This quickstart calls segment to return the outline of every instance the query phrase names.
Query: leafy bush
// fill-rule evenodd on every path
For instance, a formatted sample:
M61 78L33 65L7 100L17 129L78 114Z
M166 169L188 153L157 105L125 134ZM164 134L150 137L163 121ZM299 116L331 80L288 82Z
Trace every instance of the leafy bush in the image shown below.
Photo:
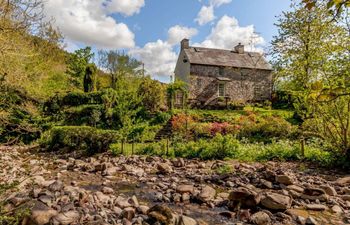
M192 141L187 143L175 143L174 148L175 156L178 157L192 158L209 159L217 159L234 158L237 150L239 146L239 141L229 135L223 136L219 134L209 141L205 140L200 140L196 142Z
M68 108L65 112L65 117L64 121L65 125L72 126L80 126L84 125L91 126L95 126L99 125L99 127L104 127L106 126L103 120L103 107L100 105L81 105L83 106Z
M42 136L40 143L42 147L50 151L64 150L73 151L82 151L90 155L108 150L110 143L117 142L120 138L118 132L110 130L100 130L92 127L84 126L63 126L61 127L54 127L50 130L44 133Z

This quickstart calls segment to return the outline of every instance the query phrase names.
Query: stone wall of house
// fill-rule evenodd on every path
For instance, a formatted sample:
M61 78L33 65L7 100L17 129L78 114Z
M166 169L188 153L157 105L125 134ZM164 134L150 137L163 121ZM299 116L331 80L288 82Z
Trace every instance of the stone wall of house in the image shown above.
M271 98L272 86L272 76L271 71L263 70L244 69L234 68L227 68L215 66L199 65L191 65L189 88L189 99L191 103L199 103L201 106L215 104L216 100L218 97L218 86L220 82L224 82L226 90L225 91L226 95L230 101L237 101L241 102L269 100ZM229 78L229 81L219 81L218 77L223 78Z

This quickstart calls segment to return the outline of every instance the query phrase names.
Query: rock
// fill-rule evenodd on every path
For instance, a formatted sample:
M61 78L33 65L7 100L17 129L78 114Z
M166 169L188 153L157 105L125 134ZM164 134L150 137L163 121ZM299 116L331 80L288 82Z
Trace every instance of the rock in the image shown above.
M148 210L147 214L150 218L153 223L150 224L154 224L156 222L168 224L174 224L175 219L172 212L169 207L168 207L164 205L155 205Z
M340 206L336 205L335 205L331 208L332 212L333 212L337 214L339 214L343 213L343 210Z
M131 207L127 207L129 208L125 208L122 213L122 215L121 213L122 218L128 219L130 222L135 216L135 209Z
M140 205L137 209L138 212L144 215L146 215L148 210L149 210L149 207L144 205Z
M122 214L121 213L124 211L120 208L115 206L113 208L113 212L116 213L114 214L118 216Z
M172 162L175 167L184 167L185 166L185 162L183 158L177 158L172 161Z
M183 193L181 197L182 201L185 202L189 202L190 198L191 198L190 194L186 192L187 193Z
M241 204L242 207L246 207L250 208L251 207L255 207L260 201L260 195L259 195L254 191L244 187L241 187L234 189L230 194L228 198L231 202L231 205L233 202L233 207L238 204Z
M43 203L41 202L36 201L35 200L34 205L31 211L31 215L30 217L33 222L37 225L43 225L49 223L50 219L58 214L58 212L57 211L50 208Z
M106 195L99 191L98 190L95 194L97 198L100 202L104 204L108 203L108 202L110 199L110 197Z
M268 181L264 179L261 179L260 182L262 186L266 188L271 189L273 188L273 186L272 182Z
M340 195L339 197L345 201L350 201L350 195Z
M112 188L108 187L103 187L101 191L103 192L101 193L108 195L109 194L113 194L114 192L114 190Z
M336 184L340 186L349 185L350 183L350 176L345 177L341 178L340 178L335 181Z
M137 198L134 194L132 197L128 199L128 201L132 206L137 208L139 205L139 203Z
M269 192L268 192L264 194L261 200L261 204L265 207L269 209L276 210L285 210L291 207L292 199L288 196L283 195L275 193Z
M119 207L123 209L126 208L127 208L132 206L127 199L124 198L120 196L119 195L115 201L115 204Z
M276 177L275 176L276 182L286 185L292 185L293 183L293 181L291 177L287 175L278 175Z
M270 224L271 220L269 215L266 213L262 211L256 213L251 216L251 222L257 225L265 225Z
M306 209L310 210L319 211L323 211L327 209L327 206L320 204L307 204L306 207Z
M203 202L207 202L213 200L216 194L216 190L211 187L207 185L201 190L201 191L199 195L198 194L198 199Z
M317 221L312 217L310 216L306 219L305 224L308 225L317 225L318 224Z
M183 215L179 217L179 223L178 221L177 225L197 225L197 224L196 220L193 219L189 217Z
M78 221L80 219L80 215L79 212L72 210L67 212L61 213L60 213L52 218L53 224L68 225Z
M173 172L173 170L170 165L169 165L165 163L158 163L157 165L157 169L160 174L167 174Z
M306 188L301 196L302 199L306 199L314 201L316 200L323 201L327 201L328 199L328 197L323 189L311 187L307 187L309 188Z
M113 176L117 174L118 168L116 167L110 167L105 169L103 174L106 176Z
M287 190L291 190L299 193L303 193L304 192L304 188L301 187L296 185L288 185L287 188Z
M234 213L230 211L225 211L221 212L218 214L222 216L230 219L235 217L235 213Z
M176 189L177 192L181 194L186 193L193 193L194 191L194 186L192 185L178 185Z
M60 191L62 190L64 186L62 182L62 181L57 180L57 181L54 182L48 186L48 189L53 192Z
M325 192L327 195L332 196L336 196L337 194L336 189L335 191L334 187L328 185L324 185L320 187L325 191Z

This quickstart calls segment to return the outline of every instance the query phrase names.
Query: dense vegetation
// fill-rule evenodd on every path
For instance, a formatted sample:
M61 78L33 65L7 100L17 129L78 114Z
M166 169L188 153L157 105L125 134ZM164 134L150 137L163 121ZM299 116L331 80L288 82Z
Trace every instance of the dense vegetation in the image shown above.
M271 49L272 63L275 69L274 91L272 104L268 102L238 105L232 102L227 110L202 110L188 109L184 100L182 109L174 109L175 94L179 91L186 93L186 85L178 81L167 85L151 79L140 66L141 62L118 50L100 50L95 54L90 47L83 48L69 54L62 49L62 37L41 14L29 14L33 11L41 12L41 1L27 1L0 1L0 11L4 15L0 20L0 142L6 144L39 144L44 149L55 151L79 151L89 154L99 153L111 149L115 154L132 153L207 159L220 159L233 158L252 161L279 160L305 160L319 163L323 165L344 165L345 159L350 159L350 85L349 80L350 64L350 38L348 2L327 4L317 1L304 1L307 5L294 2L290 11L283 13L279 18L277 25L279 32L272 42ZM32 10L23 11L26 7Z

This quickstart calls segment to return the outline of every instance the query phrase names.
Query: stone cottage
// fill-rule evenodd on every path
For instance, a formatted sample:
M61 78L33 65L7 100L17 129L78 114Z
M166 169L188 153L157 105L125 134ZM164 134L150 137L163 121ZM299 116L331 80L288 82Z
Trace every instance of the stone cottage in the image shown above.
M175 70L175 78L183 81L188 84L188 101L191 106L202 107L213 106L221 104L236 103L257 102L266 100L270 100L272 89L272 68L261 53L249 52L245 51L244 46L240 44L230 50L195 47L189 46L189 40L184 38L181 42L181 49ZM183 94L178 92L175 102L178 104L182 102Z

